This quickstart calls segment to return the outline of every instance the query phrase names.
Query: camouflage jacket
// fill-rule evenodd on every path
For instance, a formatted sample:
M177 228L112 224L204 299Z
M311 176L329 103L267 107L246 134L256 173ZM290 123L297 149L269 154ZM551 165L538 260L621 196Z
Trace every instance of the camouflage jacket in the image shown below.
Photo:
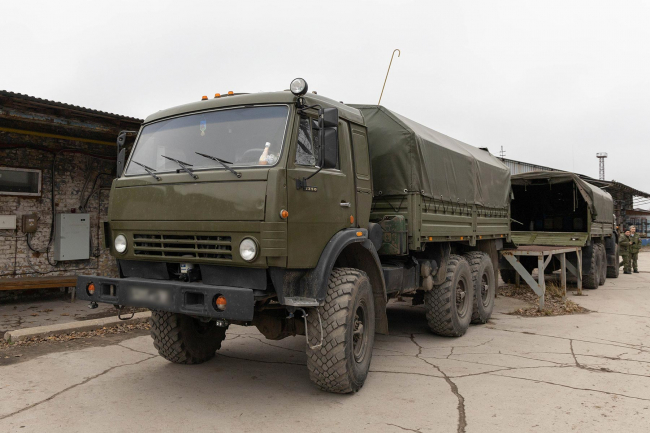
M630 250L630 237L624 234L622 234L619 240L619 249L621 254L628 254Z
M630 236L630 252L633 253L637 253L640 251L641 245L641 241L640 237L638 233L634 233L636 234Z

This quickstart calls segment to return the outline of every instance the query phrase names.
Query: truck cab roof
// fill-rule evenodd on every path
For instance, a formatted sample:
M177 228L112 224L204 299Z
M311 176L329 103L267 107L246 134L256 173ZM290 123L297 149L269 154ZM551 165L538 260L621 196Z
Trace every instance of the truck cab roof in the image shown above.
M279 103L282 104L294 104L298 98L289 91L279 91L277 92L267 92L246 94L226 95L205 100L201 100L165 109L159 111L148 116L144 122L145 124L167 118L190 113L229 107L233 107L250 105ZM309 93L303 96L306 105L320 105L324 108L338 108L339 112L339 116L349 121L363 125L364 121L363 117L358 109L352 107L328 98L313 93Z

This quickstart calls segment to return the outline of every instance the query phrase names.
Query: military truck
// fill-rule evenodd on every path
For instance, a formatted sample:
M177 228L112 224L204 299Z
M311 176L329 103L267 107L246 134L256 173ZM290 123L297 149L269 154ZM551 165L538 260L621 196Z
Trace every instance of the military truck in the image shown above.
M528 173L513 175L511 179L513 196L511 204L512 227L512 241L519 245L568 246L582 247L582 260L583 288L596 289L605 282L606 278L617 278L619 273L618 235L616 229L612 196L598 187L587 182L575 173L556 171L537 171ZM515 270L502 258L501 275L504 282L515 282ZM521 263L529 272L537 267L537 257L521 257ZM554 266L547 267L546 273L559 268L559 262L555 259ZM576 257L566 257L576 265Z
M388 334L387 300L401 295L425 306L426 318L433 333L457 338L465 333L470 323L485 323L493 312L499 251L509 236L509 170L485 149L478 149L436 132L380 106L346 105L308 91L306 80L295 79L289 91L221 95L157 112L144 121L127 160L124 147L127 131L118 136L118 170L111 189L105 237L119 268L119 278L80 275L76 289L79 299L123 306L151 308L151 333L156 349L168 361L186 364L202 363L216 355L231 325L256 326L267 339L277 340L290 336L305 335L310 379L323 390L341 393L358 392L367 377L376 333Z

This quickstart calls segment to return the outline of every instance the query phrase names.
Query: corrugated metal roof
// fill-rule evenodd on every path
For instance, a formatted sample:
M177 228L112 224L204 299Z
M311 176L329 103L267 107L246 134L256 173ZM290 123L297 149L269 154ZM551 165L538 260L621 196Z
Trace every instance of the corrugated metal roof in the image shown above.
M77 111L92 114L135 122L142 123L143 119L136 118L102 111L65 103L56 101L49 100L14 92L4 90L0 90L0 96L4 96L50 106L63 108Z

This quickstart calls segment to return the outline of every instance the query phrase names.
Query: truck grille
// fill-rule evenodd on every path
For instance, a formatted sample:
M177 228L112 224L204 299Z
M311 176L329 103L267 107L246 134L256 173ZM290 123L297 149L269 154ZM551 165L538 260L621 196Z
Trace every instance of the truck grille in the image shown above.
M232 260L231 236L185 235L136 234L135 234L133 235L134 255L147 256L202 258L213 259Z

